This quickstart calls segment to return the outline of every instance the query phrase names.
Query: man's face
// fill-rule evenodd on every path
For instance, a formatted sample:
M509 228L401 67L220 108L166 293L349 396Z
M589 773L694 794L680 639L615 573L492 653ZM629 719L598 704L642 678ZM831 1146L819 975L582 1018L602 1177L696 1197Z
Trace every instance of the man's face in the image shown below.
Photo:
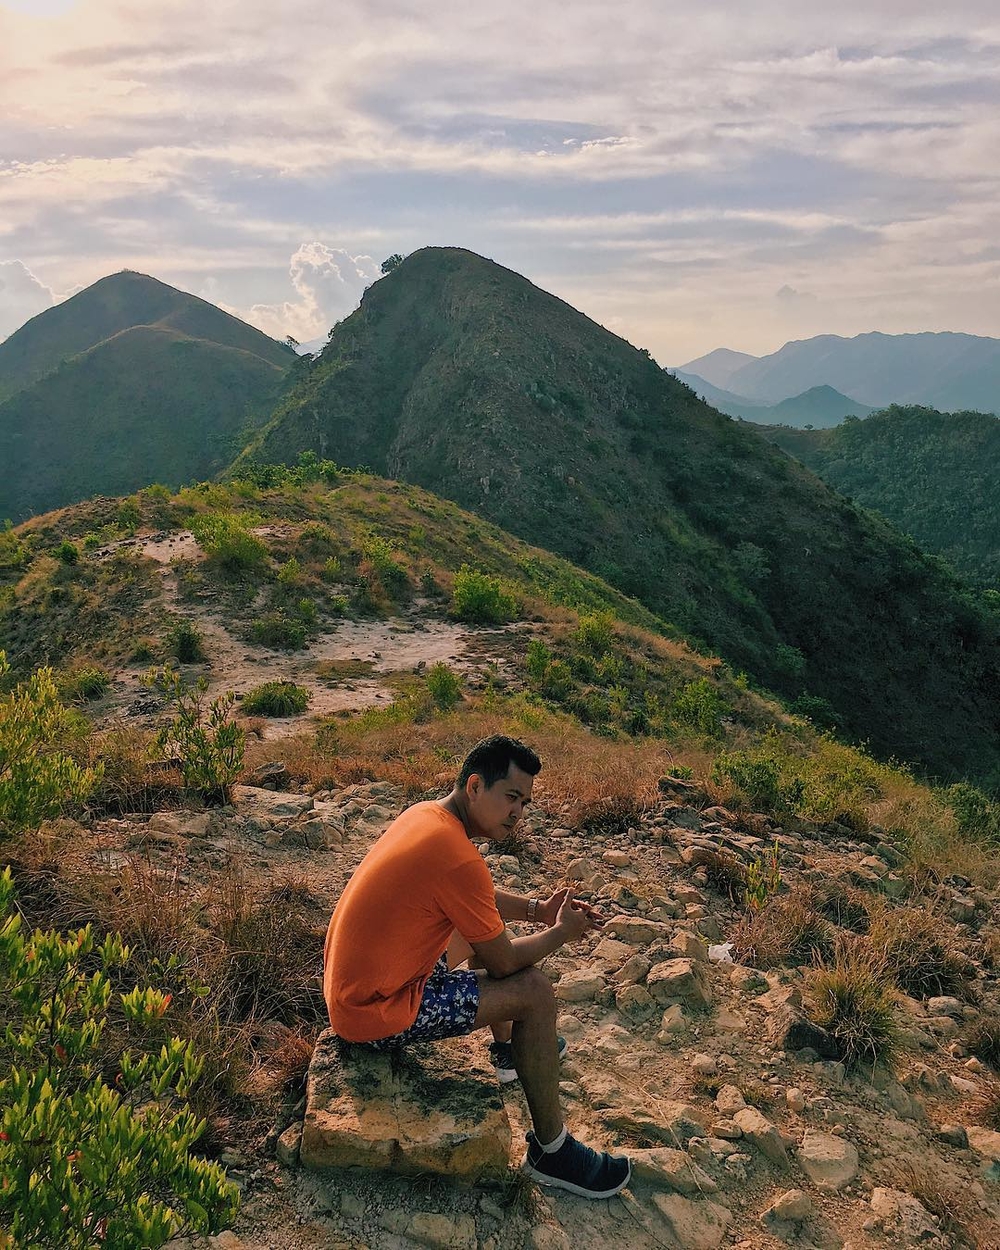
M509 837L514 830L531 798L534 777L519 768L512 762L506 776L487 788L481 776L474 774L469 780L466 790L469 816L474 826L474 835L501 841Z

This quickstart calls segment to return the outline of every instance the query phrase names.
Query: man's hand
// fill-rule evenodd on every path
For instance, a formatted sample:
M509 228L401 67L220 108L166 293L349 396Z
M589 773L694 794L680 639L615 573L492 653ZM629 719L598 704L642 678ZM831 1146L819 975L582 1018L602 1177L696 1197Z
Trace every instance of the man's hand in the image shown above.
M572 942L577 940L592 928L596 927L588 909L571 897L567 891L564 899L558 911L555 927L563 936L563 942Z
M571 897L570 887L562 887L548 898L539 904L536 914L536 920L551 928L557 921L560 909L567 898ZM605 924L605 918L600 911L584 901L573 898L571 903L573 907L584 912L589 916L593 927L600 928Z

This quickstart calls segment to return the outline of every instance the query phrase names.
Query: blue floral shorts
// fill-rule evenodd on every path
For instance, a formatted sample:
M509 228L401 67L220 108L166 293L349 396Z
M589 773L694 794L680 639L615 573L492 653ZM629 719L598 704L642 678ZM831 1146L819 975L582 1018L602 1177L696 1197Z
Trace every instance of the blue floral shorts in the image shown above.
M413 1042L419 1042L464 1035L473 1030L479 1005L479 982L476 974L468 969L449 971L445 953L436 963L424 990L418 1013L413 1023L405 1031L367 1044L379 1050L391 1049Z

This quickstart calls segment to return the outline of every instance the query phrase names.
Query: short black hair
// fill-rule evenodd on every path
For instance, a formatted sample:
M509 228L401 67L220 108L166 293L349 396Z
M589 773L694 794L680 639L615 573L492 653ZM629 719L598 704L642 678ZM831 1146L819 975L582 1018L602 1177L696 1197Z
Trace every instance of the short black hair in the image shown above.
M463 790L472 774L480 775L487 789L506 776L512 763L524 772L533 777L539 773L542 766L538 755L528 746L520 740L504 735L496 734L481 740L471 750L463 763L456 786Z

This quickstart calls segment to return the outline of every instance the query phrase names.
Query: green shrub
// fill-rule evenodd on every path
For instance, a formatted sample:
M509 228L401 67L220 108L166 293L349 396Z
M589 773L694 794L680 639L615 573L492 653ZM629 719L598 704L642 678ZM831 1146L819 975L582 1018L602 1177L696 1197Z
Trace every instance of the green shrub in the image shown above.
M78 563L80 556L79 550L75 544L67 540L68 541L64 541L55 548L53 554L59 561L66 565L74 565Z
M134 497L129 497L119 502L116 519L118 526L129 531L134 530L139 524L141 520L141 508L138 499Z
M251 527L258 519L245 513L223 512L209 512L196 517L191 521L191 529L195 539L212 561L227 572L234 574L240 574L260 571L267 565L268 549L262 540L250 532Z
M83 550L89 552L101 547L101 541L98 535L92 532L85 535L83 541Z
M799 777L783 780L779 760L764 747L721 753L713 767L712 778L717 784L729 779L742 793L745 802L755 810L776 813L792 811L801 802L804 792L804 784Z
M388 541L377 534L369 534L362 543L362 555L370 564L387 590L400 589L408 583L408 575L406 570L399 562L396 552Z
M280 650L300 650L306 645L307 627L301 620L297 620L279 611L267 613L253 621L250 626L250 639L261 645Z
M721 721L724 705L720 694L707 677L701 677L686 684L675 696L673 702L673 713L678 720L687 725L710 737L718 736L721 731Z
M87 702L102 698L110 690L111 680L109 675L104 669L94 666L87 666L62 675L59 680L60 697L71 702Z
M293 556L288 559L279 569L277 579L279 584L283 586L296 586L301 580L302 575L301 566L297 558Z
M303 687L287 681L272 681L261 685L248 692L242 702L242 711L247 714L274 717L284 717L299 714L305 711L310 697L308 691Z
M529 641L526 654L525 665L532 682L537 685L541 684L552 657L551 652L547 645L540 639L535 638Z
M60 701L51 669L43 668L7 693L0 695L0 838L6 832L32 828L45 819L57 815L68 805L82 803L100 778L100 768L80 768L64 749L74 734L73 715ZM4 652L0 650L0 686L7 679L10 669Z
M745 904L750 911L759 911L772 895L776 894L782 887L779 844L776 840L772 847L764 854L756 856L746 867Z
M828 700L822 697L808 694L802 694L789 704L789 710L795 715L807 719L820 729L827 729L835 732L841 729L843 724L842 719Z
M976 840L986 839L992 841L1000 840L1000 803L990 798L981 790L967 782L959 782L948 787L944 792L944 799L954 812L960 832L969 839Z
M115 1085L106 1085L101 1068L102 1035L114 1008L134 1036L159 1028L171 997L148 987L113 996L109 971L127 963L130 954L116 935L97 945L90 926L64 938L53 931L22 935L9 868L0 877L0 989L7 1025L4 1044L8 1061L0 1065L0 1237L3 1245L48 1247L52 1250L119 1250L161 1246L177 1232L213 1232L233 1220L238 1204L238 1191L218 1165L193 1157L190 1151L206 1126L191 1113L186 1101L203 1068L191 1044L172 1036L157 1051L137 1054L130 1048L114 1055Z
M176 707L176 717L159 731L156 742L162 758L175 762L180 769L185 786L207 806L216 806L230 801L232 786L242 770L245 746L245 731L230 718L236 696L231 691L205 706L206 681L202 677L194 688L188 687L176 672L167 668L149 674L148 683L165 693Z
M188 664L203 662L206 658L201 631L193 621L185 618L177 622L167 634L167 651L180 663Z
M577 646L595 656L600 657L611 650L614 642L613 619L608 613L597 613L580 616L578 628L574 631L573 640Z
M506 623L516 617L517 605L514 597L503 590L500 579L489 576L464 564L455 575L453 594L453 611L458 618L471 623L498 624Z
M451 709L459 700L461 696L461 678L445 662L439 662L431 667L426 676L426 684L436 706L440 709L446 711Z
M331 556L324 563L322 574L324 580L330 582L335 582L341 580L342 576L342 568L338 557Z

